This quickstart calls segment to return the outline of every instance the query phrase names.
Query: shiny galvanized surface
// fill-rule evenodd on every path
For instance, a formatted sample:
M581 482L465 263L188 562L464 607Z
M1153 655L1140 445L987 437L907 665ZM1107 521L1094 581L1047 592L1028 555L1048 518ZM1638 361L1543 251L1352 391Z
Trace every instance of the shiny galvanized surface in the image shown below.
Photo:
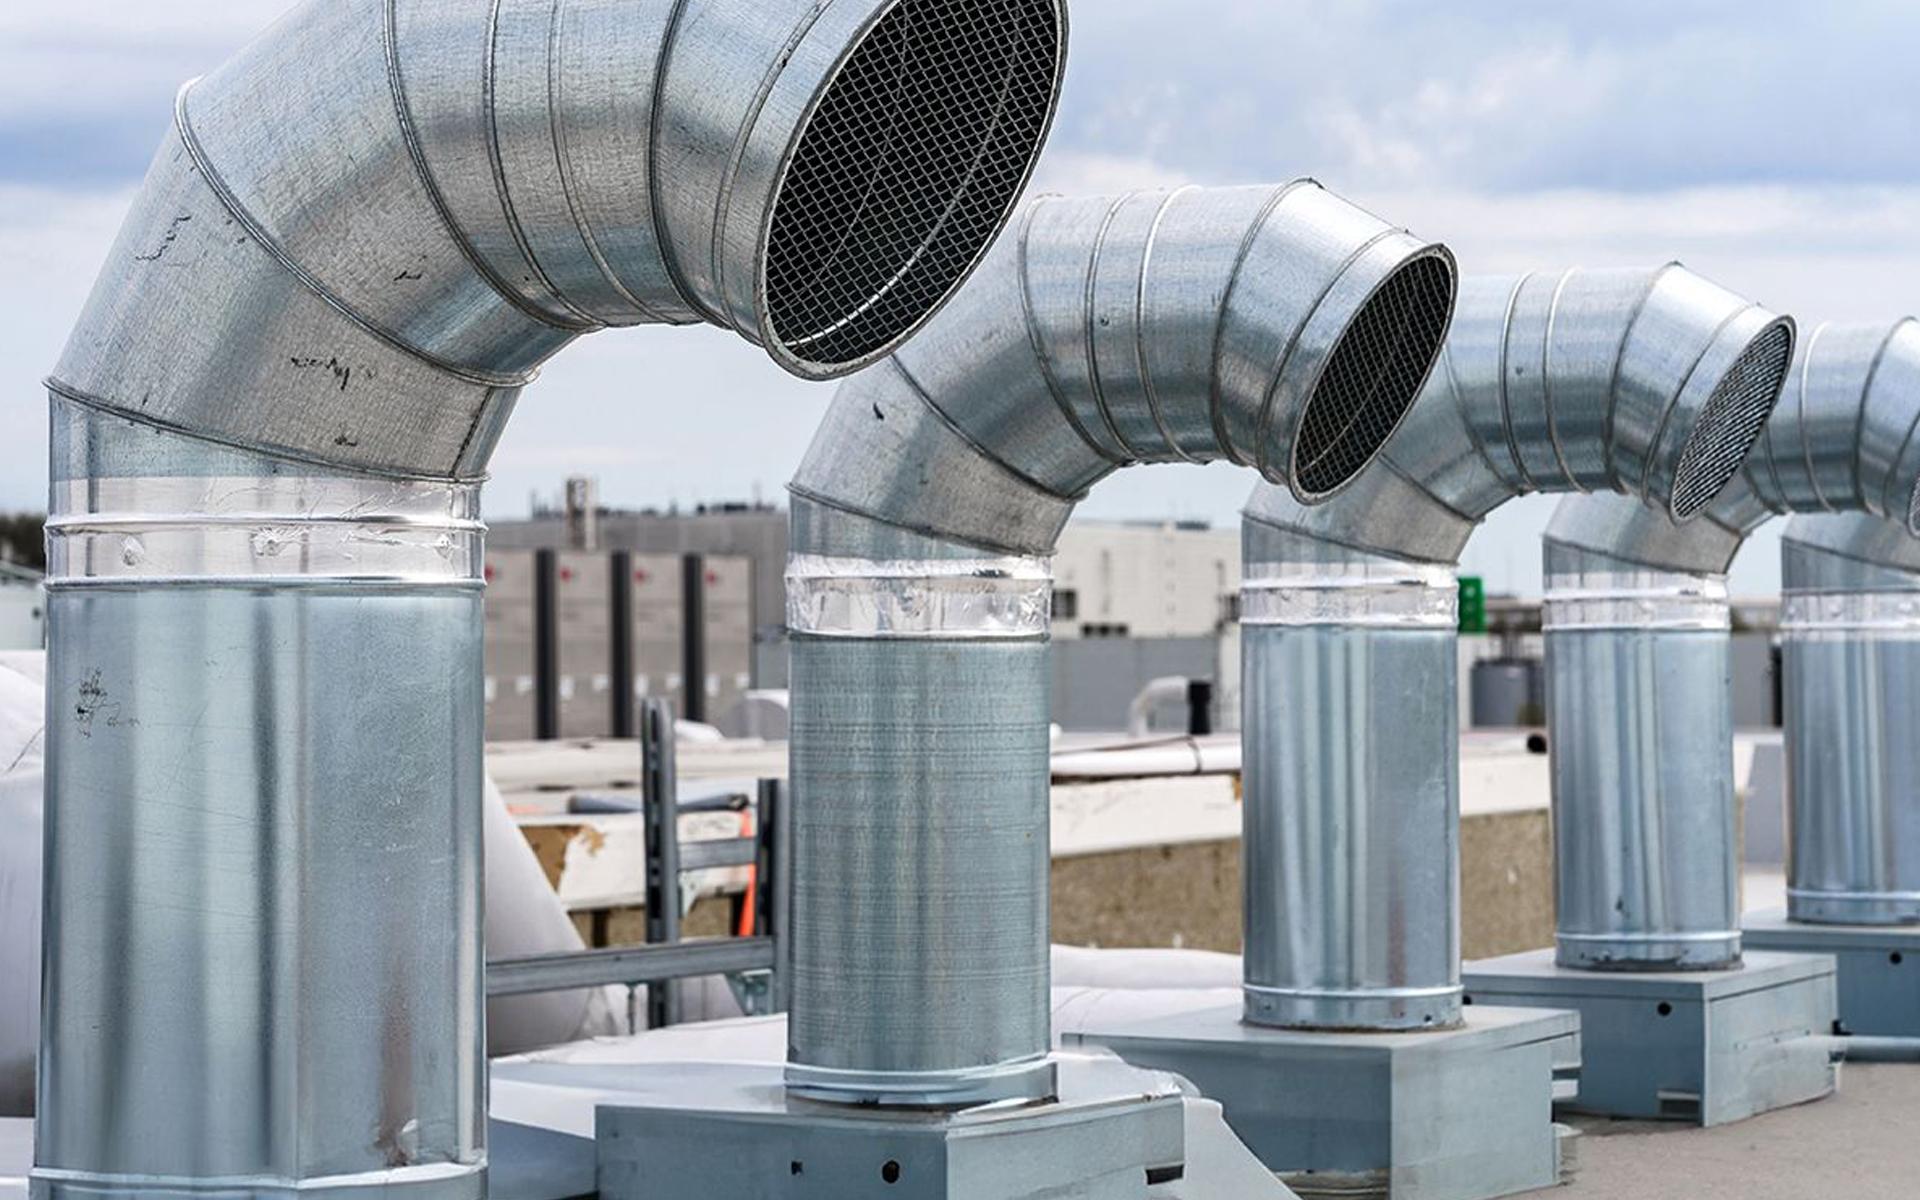
M1231 461L1253 466L1282 486L1294 479L1297 444L1310 428L1315 463L1332 447L1357 452L1356 471L1396 427L1444 336L1452 300L1452 258L1306 182L1280 187L1197 189L1106 198L1037 200L951 305L891 361L843 385L794 483L795 493L937 537L1018 554L1048 554L1075 503L1104 476L1135 462ZM1331 437L1322 432L1321 416L1340 421Z
M1452 604L1453 564L1481 519L1505 500L1526 492L1607 489L1632 493L1640 504L1676 511L1727 482L1755 438L1785 379L1793 325L1673 265L1656 271L1572 271L1563 275L1468 279L1442 361L1402 430L1348 493L1317 509L1270 485L1255 490L1244 524L1249 579L1335 577L1335 587L1298 593L1286 606L1300 629L1280 632L1257 625L1270 603L1262 591L1249 589L1243 656L1249 830L1247 931L1249 1017L1284 1024L1403 1028L1458 1019L1458 952L1455 632L1447 621L1418 636L1395 631L1378 580L1432 573L1423 586ZM1378 832L1362 854L1338 844L1355 831ZM1361 905L1393 896L1378 912Z
M284 473L282 466L56 401L49 672L46 976L35 1188L43 1196L398 1190L427 1197L477 1197L484 1191L484 1042L481 1011L479 539L474 488Z
M1050 1094L1048 1003L1048 673L1045 641L825 640L798 634L793 644L792 781L796 800L789 1085L831 1098L940 1103Z
M449 0L309 0L213 75L190 86L52 382L61 393L214 438L344 467L407 475L478 477L533 369L580 334L610 325L705 320L737 330L802 376L833 377L885 355L948 296L1004 221L1047 130L1064 55L1065 19L1054 0L992 0L958 15L914 0L683 0L679 4L586 0L502 0L490 10ZM810 286L875 278L875 294L848 298L844 322L869 336L841 353L776 332L774 311L792 288L772 265L794 255L819 260ZM966 117L850 132L844 125L891 88L914 117L925 96L942 95ZM870 187L880 199L870 219L924 228L912 247L866 235L864 212L835 198ZM893 65L878 78L860 53L870 38ZM951 205L926 204L915 183L952 190ZM836 125L824 141L807 139L815 116ZM976 174L947 179L949 161L978 163ZM831 248L854 233L859 252Z
M1789 367L1793 324L1675 265L1655 271L1575 270L1559 276L1475 277L1463 281L1456 325L1420 401L1377 465L1334 504L1307 509L1276 489L1260 489L1250 507L1266 523L1393 556L1454 563L1480 520L1509 499L1530 492L1621 491L1668 511L1709 500L1732 478L1772 408ZM1748 383L1755 367L1771 368L1771 380L1755 392L1725 385Z
M1246 529L1249 562L1286 562L1297 568L1278 580L1255 573L1243 605L1243 688L1246 728L1262 731L1245 743L1245 1007L1247 1020L1258 1025L1313 1029L1411 1029L1452 1027L1460 1022L1456 655L1457 589L1451 571L1346 552L1249 523ZM1282 610L1261 599L1277 586L1297 598Z
M788 1083L800 1094L832 1100L942 1106L1051 1095L1048 945L1049 782L1048 563L1037 559L992 560L797 500L789 585L793 641L790 779L793 791L794 864Z
M704 320L737 330L801 376L832 377L885 355L942 304L1002 226L1045 138L1064 64L1065 18L1058 0L654 0L311 0L178 100L174 122L56 371L54 562L51 805L70 817L50 832L49 990L38 1186L51 1194L414 1190L472 1197L485 1192L479 931L480 541L472 488L432 481L477 481L533 369L580 334L608 325Z
M1563 503L1548 532L1547 565L1611 563L1619 570L1643 569L1677 593L1713 593L1746 537L1776 513L1851 509L1870 515L1796 520L1801 539L1831 544L1835 554L1788 546L1787 727L1799 771L1792 814L1801 875L1794 916L1811 920L1887 920L1920 915L1920 897L1882 894L1901 860L1892 792L1913 772L1899 730L1913 714L1900 709L1905 631L1919 621L1902 567L1916 555L1910 524L1920 464L1908 451L1920 424L1920 326L1909 320L1888 324L1820 326L1801 343L1785 395L1740 476L1698 521L1683 527L1621 496L1576 497ZM1583 653L1565 652L1572 639L1550 637L1549 665L1557 808L1586 813L1587 822L1558 822L1562 925L1591 933L1627 914L1608 914L1619 880L1668 878L1693 883L1732 874L1737 856L1730 822L1696 823L1734 805L1724 649L1709 653L1694 636L1643 631L1624 621L1618 629L1582 633ZM1593 953L1635 961L1665 953L1619 939L1627 933L1656 946L1690 930L1682 908L1670 923L1649 910L1618 926ZM1667 844L1612 835L1628 829L1688 829L1715 835L1714 842L1692 841L1686 873ZM1699 909L1698 931L1730 958L1734 945L1719 917ZM1582 957L1562 936L1562 962Z
M1557 961L1564 967L1604 970L1695 970L1734 967L1740 960L1738 865L1732 852L1739 819L1734 796L1729 660L1730 620L1724 582L1716 577L1664 573L1549 543L1546 630L1557 907Z
M795 555L789 580L793 625L790 777L793 790L794 868L788 1084L802 1094L849 1101L942 1105L1051 1095L1048 944L1048 687L1046 624L1007 620L1009 583L1026 590L1011 612L1045 614L1052 587L1045 560L1010 560L982 573L980 560L910 543L882 525L800 502L795 509ZM821 605L817 598L826 587L835 598L858 591L868 603ZM884 559L850 557L863 544Z
M794 483L790 612L795 629L792 743L797 885L789 1086L807 1097L927 1106L1047 1093L1047 815L1049 554L1075 503L1106 474L1136 461L1238 461L1282 482L1307 469L1329 480L1359 470L1391 433L1430 368L1452 310L1453 268L1448 252L1399 232L1309 184L1037 202L960 297L910 347L841 388Z
M1920 543L1874 517L1799 518L1790 525L1783 549L1786 610L1784 620L1789 836L1788 893L1790 919L1810 923L1885 924L1920 922L1920 741L1913 733L1920 725Z
M1920 531L1920 385L1920 321L1909 318L1894 323L1828 324L1813 329L1797 357L1788 390L1747 472L1752 485L1777 512L1865 511Z

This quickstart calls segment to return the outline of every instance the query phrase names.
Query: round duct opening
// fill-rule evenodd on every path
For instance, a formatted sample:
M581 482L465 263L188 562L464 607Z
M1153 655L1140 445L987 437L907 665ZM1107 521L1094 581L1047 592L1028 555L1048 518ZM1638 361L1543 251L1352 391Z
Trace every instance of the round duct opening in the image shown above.
M772 350L789 368L814 377L842 374L886 355L928 319L963 281L1004 225L1032 170L1050 124L1064 61L1064 19L1057 0L899 0L870 29L842 63L804 125L774 201L761 283L763 314Z
M1669 512L1674 521L1684 521L1702 512L1737 474L1758 441L1788 379L1794 348L1794 334L1791 324L1778 320L1750 342L1717 384L1680 455Z
M1432 250L1401 265L1377 288L1342 335L1312 392L1295 438L1291 476L1294 492L1304 503L1320 502L1342 488L1367 467L1400 425L1418 397L1444 343L1453 310L1456 274L1451 258L1444 251Z

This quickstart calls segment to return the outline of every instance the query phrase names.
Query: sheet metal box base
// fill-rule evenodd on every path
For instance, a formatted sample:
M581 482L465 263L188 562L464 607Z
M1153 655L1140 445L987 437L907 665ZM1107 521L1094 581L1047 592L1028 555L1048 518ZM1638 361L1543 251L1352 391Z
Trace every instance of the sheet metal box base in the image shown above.
M1574 1110L1609 1117L1682 1120L1710 1127L1817 1099L1833 1092L1836 1076L1827 1043L1837 1008L1832 957L1751 952L1740 969L1703 972L1596 972L1560 968L1550 950L1468 963L1463 976L1469 998L1477 1003L1574 1009L1580 1013L1584 1062Z
M1229 1124L1254 1153L1302 1197L1390 1197L1394 1200L1472 1200L1552 1186L1560 1180L1559 1142L1551 1114L1557 1080L1579 1069L1579 1020L1573 1013L1481 1007L1471 1011L1464 1028L1448 1031L1367 1034L1273 1030L1246 1025L1237 1006L1064 1034L1066 1043L1104 1045L1139 1066L1174 1072L1223 1105Z
M599 1193L603 1200L973 1200L1146 1200L1150 1183L1175 1179L1184 1171L1184 1103L1176 1082L1105 1057L1061 1056L1059 1102L1021 1107L1000 1106L956 1112L906 1112L855 1108L789 1099L778 1065L677 1065L657 1093L625 1097L599 1106L596 1127Z
M1748 916L1742 936L1746 946L1772 951L1830 955L1837 961L1839 1020L1848 1032L1863 1036L1920 1037L1920 926L1850 926L1789 923L1783 910Z

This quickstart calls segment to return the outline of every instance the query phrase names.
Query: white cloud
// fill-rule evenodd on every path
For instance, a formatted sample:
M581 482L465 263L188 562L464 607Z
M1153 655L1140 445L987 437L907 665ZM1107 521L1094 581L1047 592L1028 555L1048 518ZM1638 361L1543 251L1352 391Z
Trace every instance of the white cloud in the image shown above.
M81 112L110 114L140 123L147 114L122 108L128 99L164 96L188 78L206 72L239 45L268 26L289 7L281 0L196 0L194 4L128 3L124 0L11 0L0 8L0 124L17 125L27 120Z
M1392 220L1452 244L1469 272L1680 260L1733 288L1815 320L1889 317L1920 306L1920 121L1906 60L1920 30L1920 8L1890 0L1860 0L1843 7L1735 0L1615 0L1607 5L1543 5L1531 0L1435 5L1426 0L1215 0L1204 6L1160 0L1085 0L1077 6L1069 97L1037 187L1067 194L1313 176ZM130 4L122 0L7 0L0 4L0 359L14 367L0 393L0 509L41 504L44 493L44 403L38 381L53 365L182 79L207 70L285 8L284 0L205 0L197 5ZM523 403L496 461L491 508L511 514L532 490L551 492L567 469L597 470L613 503L683 503L776 493L796 464L832 389L795 382L723 332L648 330L598 336L560 357ZM1127 471L1099 488L1083 511L1106 517L1235 519L1251 480L1232 468ZM1469 554L1502 587L1537 582L1537 533L1553 503L1542 500L1505 509ZM96 146L86 176L62 154Z

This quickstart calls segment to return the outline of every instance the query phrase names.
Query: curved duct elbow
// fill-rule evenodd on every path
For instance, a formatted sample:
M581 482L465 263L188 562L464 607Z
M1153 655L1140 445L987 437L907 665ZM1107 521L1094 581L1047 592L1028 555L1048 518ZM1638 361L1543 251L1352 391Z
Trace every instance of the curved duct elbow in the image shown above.
M1273 487L1257 488L1244 519L1243 692L1247 807L1246 1012L1249 1022L1295 1028L1411 1029L1452 1026L1460 1020L1458 841L1457 582L1452 568L1481 519L1510 498L1533 491L1620 491L1675 518L1691 517L1734 476L1778 398L1791 361L1794 325L1674 265L1652 271L1588 271L1468 280L1442 359L1406 423L1373 466L1344 496L1316 509Z
M889 362L843 385L795 481L789 592L793 639L794 933L788 1086L805 1096L870 1103L952 1104L1050 1096L1047 984L1049 555L1076 502L1105 475L1135 462L1236 461L1312 500L1335 491L1368 462L1413 402L1447 331L1456 280L1449 252L1396 231L1307 182L1284 187L1199 190L1036 203L953 304Z
M310 0L216 72L181 92L173 134L162 148L51 384L57 393L151 423L344 469L443 477L479 476L516 396L538 365L578 335L608 326L706 321L741 332L797 375L831 377L885 356L944 302L997 232L1023 186L1050 121L1064 60L1065 17L1058 0L989 0L961 5L918 0L661 0L501 0L489 9L451 0Z
M1560 506L1545 537L1548 663L1554 766L1559 955L1563 965L1601 969L1728 966L1740 961L1731 697L1726 686L1731 625L1724 577L1749 534L1780 512L1851 509L1854 515L1798 518L1785 543L1785 682L1792 858L1788 894L1796 918L1879 920L1920 910L1920 861L1901 862L1896 781L1914 767L1881 731L1906 725L1915 669L1905 648L1920 619L1920 541L1910 535L1918 460L1910 454L1920 422L1920 325L1823 326L1802 342L1785 395L1738 479L1697 521L1684 526L1623 496L1574 496Z
M1913 782L1920 777L1920 745L1911 734L1920 717L1920 542L1898 523L1869 515L1797 516L1783 537L1783 694L1788 774L1788 914L1793 921L1823 924L1886 925L1920 923L1920 802Z
M1695 574L1725 574L1746 538L1772 517L1792 513L1863 513L1893 525L1865 540L1885 545L1898 558L1910 533L1920 534L1920 321L1907 318L1893 323L1825 324L1800 342L1782 398L1736 478L1694 522L1678 527L1664 514L1615 496L1572 497L1560 504L1546 534L1551 574L1555 554L1585 553L1661 570ZM1837 525L1850 530L1874 530L1872 521Z
M46 957L34 1191L47 1196L306 1194L369 1188L429 1200L484 1196L486 1131L481 877L481 542L478 483L518 394L542 362L578 336L607 326L705 321L740 332L800 376L831 377L886 355L941 306L1003 226L1048 130L1063 65L1065 16L1056 0L312 0L178 100L176 119L54 377L49 682L48 781Z
M1730 481L1753 446L1786 383L1794 345L1794 324L1674 264L1654 271L1570 271L1562 275L1472 278L1464 284L1453 332L1419 403L1376 467L1336 504L1308 512L1273 489L1261 489L1249 505L1248 519L1367 552L1451 564L1484 516L1514 496L1540 491L1625 492L1683 522L1698 514Z
M1796 361L1790 386L1746 473L1751 487L1774 512L1863 512L1890 520L1920 535L1920 321L1908 317L1895 323L1827 324L1815 329Z
M842 387L793 485L795 495L927 535L1018 554L1048 554L1075 503L1105 475L1133 463L1229 461L1252 467L1309 503L1330 496L1354 477L1400 424L1445 337L1453 304L1454 266L1449 252L1389 227L1305 180L1279 188L1189 189L1097 199L1037 201L951 306L888 362Z

